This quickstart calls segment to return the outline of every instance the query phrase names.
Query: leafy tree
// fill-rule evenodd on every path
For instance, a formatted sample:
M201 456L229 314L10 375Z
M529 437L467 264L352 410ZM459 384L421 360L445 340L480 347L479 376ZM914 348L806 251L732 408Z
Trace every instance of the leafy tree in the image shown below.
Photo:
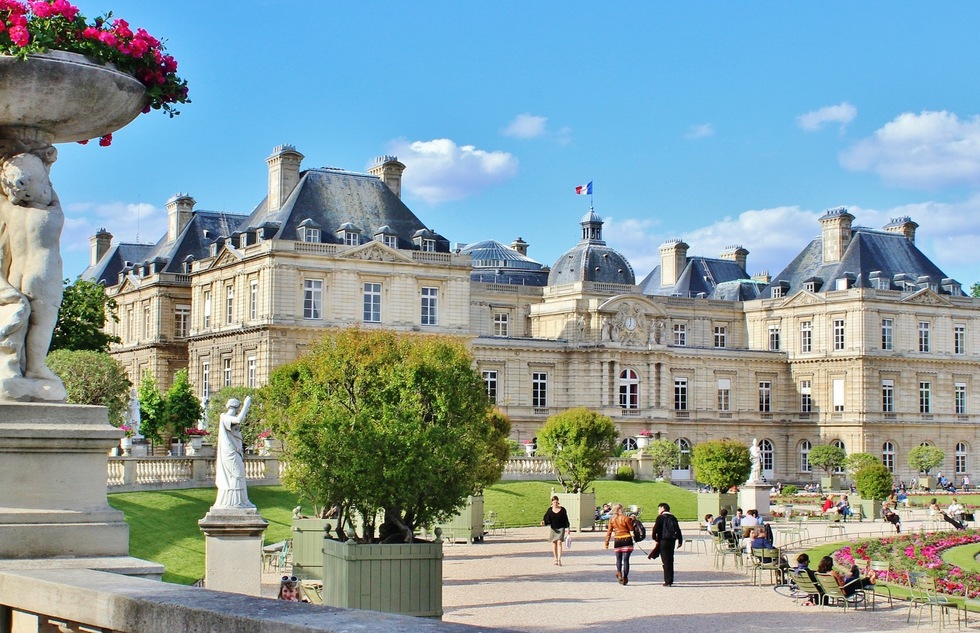
M164 411L165 399L151 373L146 371L138 388L138 397L140 409L140 433L152 442L162 442L161 430L164 422Z
M808 459L810 464L823 469L826 475L830 476L833 471L844 466L847 455L845 450L839 446L831 445L819 445L811 448Z
M937 447L929 445L921 445L913 448L909 451L909 463L915 470L923 472L928 475L931 469L935 468L941 465L945 458L945 453Z
M582 492L595 479L605 474L608 460L612 454L618 438L618 431L610 418L583 407L569 409L550 417L538 434L538 452L551 458L558 481L566 492Z
M980 282L974 282L970 288L970 293L972 297L980 297Z
M105 352L63 349L49 353L46 360L47 366L64 381L67 392L67 402L71 404L100 405L108 408L109 422L117 428L125 422L129 407L130 390L132 386L121 363Z
M746 482L750 473L752 465L748 446L737 441L728 439L705 441L694 446L692 458L696 479L715 489L725 492L734 486L739 486Z
M260 391L255 388L236 386L228 386L221 389L210 397L205 408L205 419L212 443L216 444L218 430L220 426L220 416L226 409L228 400L234 398L243 403L247 396L252 398L250 411L241 426L244 447L250 447L257 443L259 433L266 429L265 413L264 404Z
M680 460L682 455L679 447L672 441L664 439L652 441L644 451L646 455L651 463L654 475L658 477L662 477L665 470L672 469Z
M120 343L119 337L107 334L103 329L108 318L118 322L116 313L117 305L114 299L108 296L103 285L78 278L73 284L65 280L64 294L50 345L52 351L62 349L108 352L110 343Z
M854 477L864 467L877 464L881 464L881 460L874 455L864 452L858 452L847 456L844 462L844 468Z
M194 395L189 382L187 369L181 369L175 375L173 383L167 393L163 410L163 432L167 438L176 438L187 439L186 429L196 426L201 416L201 404L199 399Z
M496 408L491 411L487 418L491 428L489 436L485 438L486 444L486 450L483 455L481 462L477 468L477 480L474 487L473 494L481 494L484 488L495 483L500 480L506 463L510 456L510 446L508 439L511 427L511 421L503 412Z
M893 476L887 467L880 463L871 463L858 470L854 477L857 490L862 499L867 499L881 501L889 497L893 489Z
M339 506L341 524L354 511L364 518L363 540L373 540L378 512L385 512L380 538L395 541L412 539L415 526L435 524L452 516L474 490L490 478L487 454L504 427L500 420L495 423L481 378L473 368L473 359L460 339L449 337L409 335L353 328L328 332L303 358L275 369L263 391L266 417L277 436L284 440L285 484L310 500L317 512Z

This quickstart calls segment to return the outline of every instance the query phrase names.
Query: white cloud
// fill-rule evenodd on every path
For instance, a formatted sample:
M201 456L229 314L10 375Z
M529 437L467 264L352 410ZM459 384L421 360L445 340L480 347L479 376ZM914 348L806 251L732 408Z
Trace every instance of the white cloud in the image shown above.
M482 150L470 145L459 146L450 139L436 139L428 141L395 141L390 144L391 153L396 154L407 167L402 185L408 193L432 204L462 199L513 178L518 172L518 158L507 152Z
M90 202L69 204L65 210L65 223L62 240L63 249L69 251L89 251L89 239L100 228L105 228L113 234L114 242L126 242L155 243L167 230L167 210L145 203L129 203L117 202Z
M961 121L956 114L944 111L924 111L920 114L903 113L866 138L841 153L840 164L851 171L869 171L875 173L888 184L911 188L936 189L948 186L964 185L974 187L980 185L980 115Z
M839 123L841 131L857 116L857 110L854 106L847 102L843 102L837 105L828 106L806 113L797 117L797 123L799 127L806 131L819 131L826 123Z
M714 136L715 132L713 125L710 123L705 123L691 126L685 136L688 139L699 139Z
M547 117L533 115L528 113L524 113L519 115L507 125L503 132L507 136L524 139L539 137L545 133L546 129Z

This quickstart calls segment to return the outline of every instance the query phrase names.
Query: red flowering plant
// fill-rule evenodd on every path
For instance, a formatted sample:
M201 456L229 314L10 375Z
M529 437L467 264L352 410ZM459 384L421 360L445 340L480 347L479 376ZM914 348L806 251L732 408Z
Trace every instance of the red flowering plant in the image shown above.
M134 32L125 20L112 17L110 12L89 22L69 0L0 0L0 54L14 56L26 59L29 54L56 50L81 54L98 63L114 65L120 71L132 75L146 87L148 101L144 114L153 109L162 110L172 117L179 113L174 104L189 103L187 82L176 75L177 61L166 52L162 42L139 27ZM105 146L111 144L111 135L107 135L100 140L100 145Z
M185 434L189 436L204 436L208 435L208 430L200 428L194 427L193 428L189 428L185 430Z

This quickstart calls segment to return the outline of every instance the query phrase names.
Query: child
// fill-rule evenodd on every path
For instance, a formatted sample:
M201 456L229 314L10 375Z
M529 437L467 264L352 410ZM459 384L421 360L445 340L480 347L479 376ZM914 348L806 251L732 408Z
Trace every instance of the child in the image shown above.
M283 576L282 578L278 595L278 599L287 601L298 602L305 602L302 596L302 592L298 578L294 576Z

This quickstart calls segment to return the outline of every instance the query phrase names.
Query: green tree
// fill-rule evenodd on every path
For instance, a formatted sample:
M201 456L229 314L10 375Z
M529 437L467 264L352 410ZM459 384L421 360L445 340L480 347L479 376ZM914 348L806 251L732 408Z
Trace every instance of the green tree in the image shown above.
M909 465L915 469L928 475L931 470L941 465L945 458L945 453L937 447L929 445L921 445L910 449L908 458Z
M132 386L121 363L107 353L84 350L77 351L62 349L50 353L46 358L47 366L64 382L67 392L67 402L71 404L98 405L107 407L109 420L112 425L118 427L125 422L129 407L130 390Z
M847 456L844 462L844 469L854 477L862 469L867 466L881 464L881 460L874 455L864 452L858 452Z
M980 298L980 282L974 282L970 288L970 293L972 297L976 297Z
M189 383L188 373L186 369L181 369L175 375L173 383L167 392L163 410L163 431L166 439L174 438L187 439L186 429L196 426L201 416L201 402L194 394Z
M711 440L695 445L692 451L692 463L694 467L696 480L724 493L734 486L739 486L746 482L750 473L752 465L748 446L737 441L728 439Z
M605 474L608 460L612 454L618 438L618 431L610 418L583 407L569 409L550 417L538 433L538 452L551 458L558 481L566 492L582 492L595 479Z
M863 466L855 475L855 486L862 499L881 501L888 498L893 489L893 476L887 467L880 463L874 463Z
M664 439L652 441L644 451L652 466L653 474L658 477L662 477L665 470L672 469L680 460L682 455L679 447L672 441Z
M164 413L165 399L151 373L145 372L138 389L138 397L140 409L140 433L146 437L149 441L158 443L164 441L161 432L164 422Z
M255 388L236 386L228 386L211 395L205 407L205 418L211 442L216 445L218 430L220 426L220 416L227 408L228 399L234 398L243 403L247 396L252 398L250 411L241 426L244 447L254 446L258 440L259 433L266 429L265 409L260 390Z
M341 522L353 511L364 517L363 540L372 540L379 511L385 512L380 538L410 540L416 526L435 524L450 517L485 480L488 440L499 433L491 419L492 410L481 378L473 368L473 361L462 340L449 337L409 335L353 328L329 332L299 360L275 369L263 391L265 414L275 434L284 440L285 484L310 500L317 512L339 505Z
M487 417L490 425L490 433L485 439L485 448L481 462L477 468L477 480L474 487L473 494L482 494L484 488L499 481L511 452L511 446L508 440L511 427L511 420L499 409L494 408Z
M847 456L846 452L843 448L833 445L819 445L811 448L808 458L810 464L821 468L828 476L835 470L843 467Z
M65 280L64 294L50 345L50 350L69 349L108 352L110 343L120 343L119 337L108 334L103 329L108 319L118 322L116 311L117 305L114 299L108 296L103 285L78 278L73 284Z

